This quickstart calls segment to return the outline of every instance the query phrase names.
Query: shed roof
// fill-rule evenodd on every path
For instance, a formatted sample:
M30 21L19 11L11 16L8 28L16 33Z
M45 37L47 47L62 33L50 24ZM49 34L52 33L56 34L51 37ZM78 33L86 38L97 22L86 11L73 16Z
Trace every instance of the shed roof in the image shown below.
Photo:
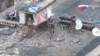
M30 14L36 14L40 12L55 2L57 0L42 0L40 1L34 2L34 1L28 5L24 4L22 5L24 6L18 7L19 11ZM39 8L37 12L36 13L32 12L29 12L28 9L30 7L38 7Z

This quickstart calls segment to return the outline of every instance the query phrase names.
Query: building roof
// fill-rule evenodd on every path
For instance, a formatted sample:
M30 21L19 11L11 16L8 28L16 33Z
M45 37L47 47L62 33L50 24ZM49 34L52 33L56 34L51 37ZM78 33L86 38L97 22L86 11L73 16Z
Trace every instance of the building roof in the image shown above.
M25 13L32 14L36 14L40 12L55 2L57 0L43 0L35 2L34 1L28 5L24 4L22 5L24 6L18 7L19 11L21 11ZM38 8L38 12L37 10L36 13L28 11L29 6L30 7L37 7Z

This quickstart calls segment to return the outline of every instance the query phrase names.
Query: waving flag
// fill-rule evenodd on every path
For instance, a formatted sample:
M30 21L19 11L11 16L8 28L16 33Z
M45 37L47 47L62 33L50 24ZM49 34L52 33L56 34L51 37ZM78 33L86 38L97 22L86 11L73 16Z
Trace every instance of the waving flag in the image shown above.
M43 16L39 15L37 15L37 19L39 23L40 24L46 21L46 20Z
M48 7L50 8L47 8L47 18L49 18L54 15L52 12L52 7Z
M81 11L83 11L90 6L88 5L78 5L78 9Z

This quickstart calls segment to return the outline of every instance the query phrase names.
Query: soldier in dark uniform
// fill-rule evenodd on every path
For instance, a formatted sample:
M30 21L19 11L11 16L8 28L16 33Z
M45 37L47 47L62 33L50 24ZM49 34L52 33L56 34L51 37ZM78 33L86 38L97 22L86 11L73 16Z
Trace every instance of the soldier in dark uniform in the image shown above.
M34 20L33 22L32 18L28 18L27 27L28 25L28 31L27 36L28 38L32 37L33 33L32 35L34 28L33 24Z
M28 18L27 26L28 25L30 27L34 26L33 25L33 23L34 21L30 18Z
M69 32L73 29L75 28L75 22L76 18L75 20L76 16L73 15L70 19L71 23L69 26Z
M50 33L53 34L54 34L55 24L54 20L51 16L48 20L48 25L50 29Z

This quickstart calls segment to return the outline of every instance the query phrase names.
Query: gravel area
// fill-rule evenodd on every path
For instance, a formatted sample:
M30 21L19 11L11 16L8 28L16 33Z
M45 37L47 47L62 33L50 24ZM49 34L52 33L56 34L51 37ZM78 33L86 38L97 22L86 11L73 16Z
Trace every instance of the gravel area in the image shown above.
M12 35L6 36L6 40L0 41L1 45L0 43L0 53L1 53L0 55L6 54L4 55L9 55L14 56L12 55L21 56L33 56L31 55L40 56L73 56L88 43L92 40L94 39L94 38L91 33L91 31L83 30L79 31L75 31L74 29L69 33L68 31L70 30L68 29L63 30L58 24L56 24L55 33L50 40L49 36L50 37L51 36L49 32L50 31L44 31L38 32L35 34L34 34L32 38L24 38L21 36L25 35L21 33L23 32L19 32L19 34L16 30ZM3 36L2 34L1 36Z

